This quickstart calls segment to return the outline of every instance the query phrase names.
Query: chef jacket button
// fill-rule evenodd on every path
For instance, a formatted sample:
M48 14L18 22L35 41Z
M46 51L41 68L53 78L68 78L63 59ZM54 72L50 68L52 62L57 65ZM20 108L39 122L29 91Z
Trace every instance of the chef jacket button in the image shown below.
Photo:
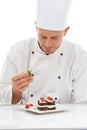
M63 53L60 53L61 56L63 56Z
M73 88L72 91L73 92L74 92Z
M31 75L34 76L34 74Z
M33 97L33 94L29 95L32 97Z
M34 54L34 51L32 51L32 54Z
M58 80L59 79L62 77L58 76Z
M76 81L74 80L73 78L72 82Z
M55 100L57 100L57 97L55 97Z

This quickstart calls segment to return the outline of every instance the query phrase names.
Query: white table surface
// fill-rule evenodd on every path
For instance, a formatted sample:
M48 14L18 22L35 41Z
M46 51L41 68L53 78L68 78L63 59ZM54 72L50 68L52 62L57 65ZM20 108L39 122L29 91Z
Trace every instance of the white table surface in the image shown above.
M31 112L27 112L24 108L24 105L6 105L0 106L0 130L3 129L18 129L20 130L25 129L29 130L40 129L40 130L42 129L44 130L49 128L53 130L56 129L66 129L64 128L71 130L69 129L74 129L78 128L79 130L82 129L87 129L87 104L67 104L62 106L67 107L69 108L65 111L56 113L46 114L36 114Z

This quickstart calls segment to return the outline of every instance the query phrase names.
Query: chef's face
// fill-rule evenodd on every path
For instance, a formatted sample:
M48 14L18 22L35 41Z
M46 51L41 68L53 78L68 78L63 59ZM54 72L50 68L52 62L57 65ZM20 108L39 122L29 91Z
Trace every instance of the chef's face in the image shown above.
M70 28L68 26L65 30L61 31L55 31L47 30L36 27L36 29L38 37L39 45L42 51L46 53L47 54L51 54L55 52L59 47L61 43L63 38L66 34L68 29Z

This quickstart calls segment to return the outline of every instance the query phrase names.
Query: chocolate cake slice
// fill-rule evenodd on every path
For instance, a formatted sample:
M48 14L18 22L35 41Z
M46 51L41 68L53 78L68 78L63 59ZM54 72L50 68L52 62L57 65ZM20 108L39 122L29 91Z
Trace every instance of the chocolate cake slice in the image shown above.
M48 110L56 110L56 106L54 105L51 105L47 106Z
M45 98L43 97L40 98L37 103L38 104L38 108L37 106L38 110L42 111L51 110L55 110L56 109L55 100L51 97L49 96Z
M37 104L38 102L38 109L41 111L49 110L47 108L47 102L45 98L43 97L42 97L38 100Z
M48 110L47 106L38 106L38 110L43 111L44 111Z
M47 102L45 98L43 97L41 97L38 101L38 105L42 106L47 105Z

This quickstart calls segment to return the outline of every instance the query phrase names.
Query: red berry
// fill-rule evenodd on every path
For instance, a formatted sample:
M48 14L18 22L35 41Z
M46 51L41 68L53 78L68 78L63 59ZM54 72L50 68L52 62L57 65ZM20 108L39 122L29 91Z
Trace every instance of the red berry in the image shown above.
M31 108L33 105L33 104L29 104Z
M42 97L39 99L42 100L46 98Z
M39 99L43 102L46 101L44 97L42 97Z
M28 104L26 104L25 107L27 109L29 109L30 105Z
M52 101L54 99L52 97L48 96L47 99Z

